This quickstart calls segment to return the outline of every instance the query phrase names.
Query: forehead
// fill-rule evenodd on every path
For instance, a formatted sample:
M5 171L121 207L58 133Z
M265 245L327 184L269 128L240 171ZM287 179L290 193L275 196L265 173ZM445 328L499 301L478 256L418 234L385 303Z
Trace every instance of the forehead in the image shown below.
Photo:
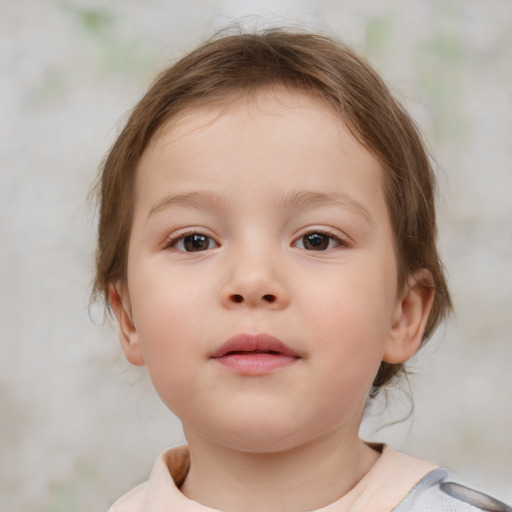
M251 95L240 97L226 103L191 107L170 120L161 127L150 142L139 162L136 185L136 203L149 194L155 198L166 189L184 187L178 193L207 186L220 192L230 183L240 182L242 186L262 187L269 184L288 180L288 188L293 188L298 179L302 188L325 192L341 181L349 182L355 178L374 194L381 194L381 168L378 161L353 137L338 114L323 101L295 90L281 89L265 89ZM352 185L353 193L358 196L358 186ZM245 194L250 191L241 189L240 193Z
M326 120L343 129L345 125L338 112L323 100L300 90L282 85L278 85L241 92L237 91L227 93L223 96L217 96L198 102L193 102L161 125L154 134L143 154L150 152L159 146L182 141L188 135L197 135L211 126L216 122L220 127L226 119L244 118L253 123L266 117L276 119L294 116L298 118L307 116L310 123L317 121L324 124Z

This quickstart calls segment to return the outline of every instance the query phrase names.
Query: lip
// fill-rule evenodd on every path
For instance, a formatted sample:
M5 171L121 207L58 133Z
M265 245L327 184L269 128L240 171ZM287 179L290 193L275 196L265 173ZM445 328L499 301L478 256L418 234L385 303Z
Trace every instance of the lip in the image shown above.
M262 375L289 366L298 361L301 357L297 352L278 339L268 334L240 334L229 339L210 356L210 358L240 374L247 375Z

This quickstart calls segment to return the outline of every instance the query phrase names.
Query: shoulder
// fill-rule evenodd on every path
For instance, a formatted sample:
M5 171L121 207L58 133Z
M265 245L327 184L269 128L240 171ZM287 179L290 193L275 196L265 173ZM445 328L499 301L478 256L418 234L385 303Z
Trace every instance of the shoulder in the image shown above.
M512 512L512 508L505 504L479 491L475 490L453 480L445 469L437 469L425 476L411 491L393 512L478 512L482 511L491 512Z
M118 499L111 507L107 512L142 512L146 509L144 507L145 495L145 491L148 483L146 482L136 487Z
M179 487L187 475L190 465L190 456L187 446L183 446L170 449L160 455L154 465L148 480L131 490L116 501L107 512L143 512L160 509L164 503L172 503L176 510L188 510L188 504L186 498L179 492Z

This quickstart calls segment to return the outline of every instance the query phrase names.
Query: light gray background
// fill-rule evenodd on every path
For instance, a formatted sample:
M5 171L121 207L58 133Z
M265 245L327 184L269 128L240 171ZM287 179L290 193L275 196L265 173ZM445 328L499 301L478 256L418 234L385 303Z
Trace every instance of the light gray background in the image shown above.
M383 403L377 404L363 430L365 437L390 442L394 447L450 467L472 483L512 503L512 198L512 2L508 0L296 0L280 1L204 0L184 2L159 0L74 1L70 0L0 0L0 306L1 328L0 361L0 511L81 512L106 509L115 498L146 477L158 452L182 440L179 422L159 403L144 373L123 361L114 331L98 306L88 309L96 221L86 196L103 156L114 139L123 116L139 98L157 71L239 16L259 15L245 20L249 26L294 23L335 33L366 56L407 104L423 131L441 169L440 235L457 314L413 365L419 376L412 378L415 412L409 421L376 432L376 428L405 414L409 405L402 392L393 393L385 413Z

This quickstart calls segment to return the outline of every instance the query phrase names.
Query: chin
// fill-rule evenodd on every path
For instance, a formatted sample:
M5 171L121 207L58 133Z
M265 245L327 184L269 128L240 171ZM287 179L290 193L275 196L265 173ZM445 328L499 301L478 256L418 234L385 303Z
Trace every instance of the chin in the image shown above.
M259 421L238 423L233 422L218 431L220 434L215 436L211 434L210 439L216 439L218 443L237 451L255 454L267 454L280 453L288 451L308 443L317 437L318 432L313 433L300 431L296 423L287 422L287 424L280 424L274 421L267 421L263 424L260 417Z
M261 436L257 439L249 438L239 439L231 439L228 447L234 450L250 454L270 455L290 451L302 444L297 440L278 438L264 438Z

